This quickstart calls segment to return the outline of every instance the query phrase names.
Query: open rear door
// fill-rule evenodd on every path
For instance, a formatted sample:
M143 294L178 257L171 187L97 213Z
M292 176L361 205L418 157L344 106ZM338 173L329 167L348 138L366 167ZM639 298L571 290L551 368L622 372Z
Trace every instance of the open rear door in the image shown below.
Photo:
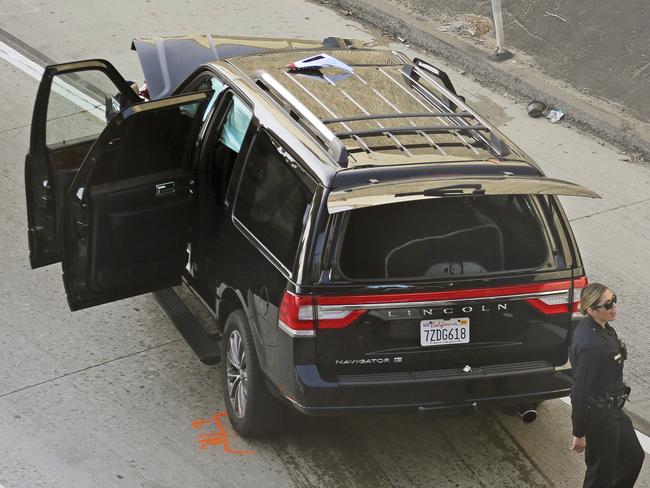
M32 120L30 146L25 163L25 178L28 220L28 230L31 267L36 268L61 261L59 226L63 197L89 149L105 126L109 118L123 108L139 103L140 99L111 64L103 60L90 60L54 65L46 67L37 93Z
M149 102L128 108L113 117L89 152L64 199L62 222L63 264L64 278L70 309L76 310L180 284L182 270L187 262L187 246L192 209L192 194L191 157L202 118L210 93L202 92Z
M539 176L475 176L473 177L446 177L399 180L338 189L329 194L327 205L330 214L361 208L431 198L491 195L557 195L601 198L597 193L571 182Z

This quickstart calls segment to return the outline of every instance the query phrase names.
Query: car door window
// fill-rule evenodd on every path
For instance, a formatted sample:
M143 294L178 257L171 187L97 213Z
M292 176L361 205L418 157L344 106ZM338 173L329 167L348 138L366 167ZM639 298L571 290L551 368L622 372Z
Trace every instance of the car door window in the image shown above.
M225 120L220 137L219 141L236 153L239 153L245 135L252 119L252 112L237 96L233 96L232 104Z
M192 127L201 122L196 120L197 112L202 115L205 104L201 100L183 104L169 103L164 100L147 103L155 106L158 110L151 110L140 115L138 124L126 130L114 131L119 136L107 144L106 154L99 158L95 164L92 180L92 184L102 184L146 175L155 171L159 172L179 169L192 163L186 154L193 149L193 141L189 137L193 134ZM101 164L105 161L110 161L110 164Z
M180 90L183 93L188 93L202 91L213 92L205 111L203 114L203 121L205 122L211 115L213 107L222 91L224 91L227 87L223 81L211 73L209 74L203 73Z
M294 159L265 133L260 131L253 144L244 168L235 204L234 215L239 222L251 232L287 269L291 269L295 258L306 212L312 197L312 193L293 169L298 166Z
M197 91L213 91L213 94L203 115L203 120L205 121L211 112L214 105L220 94L227 86L219 79L213 76L210 76L201 82L197 87Z
M45 132L45 142L48 147L69 143L91 137L96 137L105 127L109 119L127 105L118 91L113 81L103 72L99 70L87 70L54 76L52 83L52 89L47 110L47 118Z
M224 95L222 106L213 123L212 132L208 139L206 155L206 178L220 205L224 202L231 176L245 136L251 124L253 112L235 93L229 92ZM217 97L213 97L210 103L214 104Z

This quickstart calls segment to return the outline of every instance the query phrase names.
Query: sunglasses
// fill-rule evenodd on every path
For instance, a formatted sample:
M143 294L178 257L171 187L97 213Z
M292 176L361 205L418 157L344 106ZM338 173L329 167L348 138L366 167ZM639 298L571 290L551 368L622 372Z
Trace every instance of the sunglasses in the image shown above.
M611 310L613 307L617 302L617 298L616 294L613 294L612 298L603 304L599 305L592 305L591 308L595 310L596 309L603 307L607 310Z

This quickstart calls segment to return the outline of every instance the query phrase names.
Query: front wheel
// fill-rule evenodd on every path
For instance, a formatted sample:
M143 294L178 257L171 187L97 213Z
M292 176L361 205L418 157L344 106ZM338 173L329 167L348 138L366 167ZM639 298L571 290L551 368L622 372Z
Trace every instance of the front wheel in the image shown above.
M222 386L230 422L237 433L243 437L257 437L274 433L280 429L282 414L284 407L269 391L259 364L250 328L244 312L240 310L236 310L229 315L225 325L222 342L222 357L224 358L221 373Z

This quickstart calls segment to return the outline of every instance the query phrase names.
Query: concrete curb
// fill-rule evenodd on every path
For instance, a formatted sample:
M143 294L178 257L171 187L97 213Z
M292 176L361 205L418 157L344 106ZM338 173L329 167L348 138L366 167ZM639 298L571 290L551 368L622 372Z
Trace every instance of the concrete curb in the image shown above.
M566 114L563 120L630 153L632 160L650 162L650 124L636 119L611 103L585 95L557 80L550 79L548 75L520 63L497 63L488 59L489 53L456 37L437 31L431 25L417 19L407 11L382 0L330 0L324 3L347 10L356 18L392 36L406 38L409 44L424 49L477 79L480 83L501 89L525 103L534 100L544 101L549 107L561 107Z

